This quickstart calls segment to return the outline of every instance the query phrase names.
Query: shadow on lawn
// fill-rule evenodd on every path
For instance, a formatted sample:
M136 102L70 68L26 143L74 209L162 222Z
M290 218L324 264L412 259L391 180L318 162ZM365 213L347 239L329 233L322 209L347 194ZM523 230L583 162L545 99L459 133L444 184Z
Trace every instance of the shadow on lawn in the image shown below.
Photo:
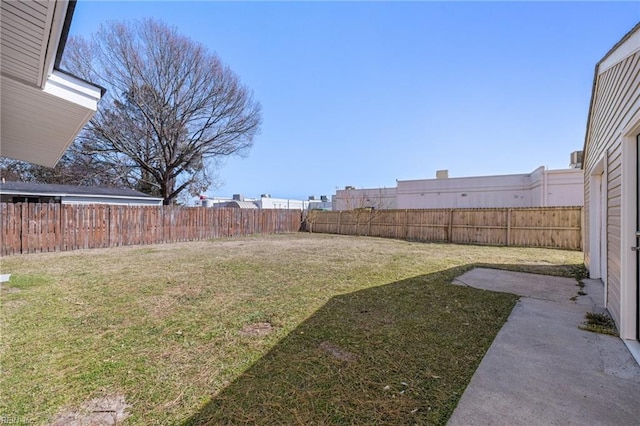
M445 424L486 351L513 308L518 296L456 286L448 284L457 276L475 267L484 267L573 277L579 270L578 265L537 266L472 264L441 271L334 297L284 338L272 349L206 404L202 410L186 421L183 425L254 424L302 424L306 425L349 424Z

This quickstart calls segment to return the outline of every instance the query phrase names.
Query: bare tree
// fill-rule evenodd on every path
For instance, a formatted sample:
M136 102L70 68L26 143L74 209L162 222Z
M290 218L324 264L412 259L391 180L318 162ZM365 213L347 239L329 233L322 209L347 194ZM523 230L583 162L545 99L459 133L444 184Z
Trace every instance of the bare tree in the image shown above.
M385 188L357 189L352 186L346 186L344 190L337 190L335 198L335 204L334 208L338 210L365 210L367 209L382 210L395 208L395 203L390 200L389 189Z
M55 167L51 168L17 160L6 158L0 159L0 176L7 181L13 181L86 186L94 185L109 186L117 185L117 178L110 169L106 169L104 165L91 156L84 155L77 150L77 144L73 144L65 153Z
M168 205L186 190L194 194L207 189L212 183L216 171L211 169L225 156L247 154L261 126L261 108L233 71L222 63L218 56L208 52L204 46L181 35L174 28L153 20L126 23L114 22L102 26L90 42L81 38L71 38L67 44L63 66L75 74L102 85L108 90L96 114L78 138L84 152L99 160L120 180L135 189L163 198Z
M11 181L26 181L23 177L27 175L30 164L25 162L4 157L0 158L0 176L2 180Z

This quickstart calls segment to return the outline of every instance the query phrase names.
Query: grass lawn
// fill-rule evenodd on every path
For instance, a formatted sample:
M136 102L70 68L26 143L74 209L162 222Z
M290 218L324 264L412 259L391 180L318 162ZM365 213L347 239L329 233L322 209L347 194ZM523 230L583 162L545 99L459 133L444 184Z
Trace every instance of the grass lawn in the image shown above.
M417 243L396 240L301 233L203 242L15 256L2 259L2 273L12 273L11 282L2 286L1 337L0 414L42 425L66 414L92 411L86 404L94 398L119 398L127 404L125 424L316 424L445 424L481 359L517 300L516 296L449 285L453 278L476 265L572 276L582 263L582 253L556 250Z

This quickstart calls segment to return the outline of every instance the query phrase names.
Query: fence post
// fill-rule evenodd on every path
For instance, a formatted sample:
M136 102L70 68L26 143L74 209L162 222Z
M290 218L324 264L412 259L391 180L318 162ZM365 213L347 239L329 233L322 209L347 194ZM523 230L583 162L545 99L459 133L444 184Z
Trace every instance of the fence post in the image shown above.
M25 234L25 224L26 220L24 213L24 207L27 203L21 203L20 206L20 212L19 216L20 220L20 226L19 241L20 239L19 253L22 254L24 253L24 243L23 239Z
M447 242L451 243L452 242L452 238L453 218L453 209L449 209L449 217L447 231Z
M403 231L404 236L403 239L408 239L408 226L409 220L408 213L408 209L405 209L405 215L404 232Z
M398 210L395 210L393 214L394 218L394 228L393 226L394 232L394 236L397 240L399 237L399 233L398 228L401 226L398 219L399 219L399 214Z
M107 247L111 247L111 205L107 204L106 207L106 216L107 240Z
M27 210L28 204L25 202L21 204L21 209L20 218L21 222L20 239L20 253L23 254L25 253L25 250L28 250L27 243L26 245L24 240L28 238L28 212L24 212Z
M341 234L341 218L342 210L339 211L338 220L338 226L337 233L340 234Z
M65 251L64 243L66 236L65 237L64 218L64 209L62 203L58 203L60 204L57 204L59 211L59 219L58 223L59 227L58 237L57 235L58 240L57 244L58 246L58 250L61 251Z
M512 209L508 207L507 211L507 215L506 234L506 246L510 246L511 230L511 223Z

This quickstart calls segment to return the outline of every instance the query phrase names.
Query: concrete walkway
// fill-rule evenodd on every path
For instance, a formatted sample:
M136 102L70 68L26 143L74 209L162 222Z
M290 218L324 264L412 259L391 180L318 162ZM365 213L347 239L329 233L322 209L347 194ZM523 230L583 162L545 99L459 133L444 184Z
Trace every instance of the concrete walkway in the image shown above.
M489 425L640 425L640 368L620 338L583 331L578 328L585 318L585 312L602 311L602 285L597 280L586 280L584 290L588 294L571 301L579 290L574 279L563 278L477 268L462 275L454 283L488 290L514 293L522 296L492 344L471 380L449 422L449 426Z

